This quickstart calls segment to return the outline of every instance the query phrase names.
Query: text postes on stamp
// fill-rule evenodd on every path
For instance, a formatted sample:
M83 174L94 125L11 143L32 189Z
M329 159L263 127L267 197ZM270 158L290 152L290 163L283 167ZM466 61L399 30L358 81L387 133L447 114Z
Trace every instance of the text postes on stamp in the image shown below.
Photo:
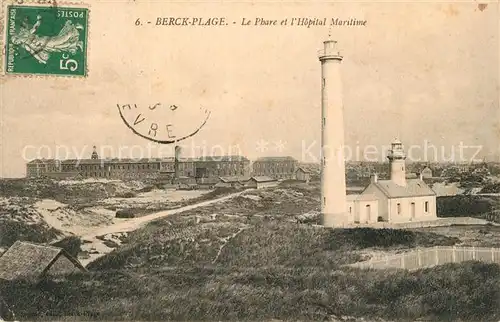
M87 72L87 48L88 8L82 8L45 6L34 6L12 5L7 8L7 28L5 68L6 74L14 74L86 76Z
M193 136L200 131L207 121L210 116L210 111L202 106L198 109L186 109L180 105L160 103L146 104L129 103L125 104L117 104L120 116L127 127L137 135L145 139L162 144L170 144L178 142Z

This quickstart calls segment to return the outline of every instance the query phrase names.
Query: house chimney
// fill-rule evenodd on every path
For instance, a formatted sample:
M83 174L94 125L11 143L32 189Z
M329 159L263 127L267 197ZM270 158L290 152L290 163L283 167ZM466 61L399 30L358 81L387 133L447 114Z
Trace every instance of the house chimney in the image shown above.
M373 183L377 183L378 181L378 174L374 173L376 174L371 175L371 180L369 180Z

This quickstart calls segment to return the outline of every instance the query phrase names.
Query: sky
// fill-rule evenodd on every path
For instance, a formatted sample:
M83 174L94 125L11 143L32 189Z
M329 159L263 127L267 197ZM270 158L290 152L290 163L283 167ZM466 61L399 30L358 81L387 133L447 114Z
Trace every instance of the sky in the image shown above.
M23 77L1 76L0 118L0 177L16 177L25 176L25 163L35 158L62 158L89 157L94 144L102 157L172 157L173 145L156 144L135 134L120 117L117 104L137 104L151 118L160 118L162 124L172 124L177 136L190 133L200 125L206 115L199 111L209 110L207 123L193 137L180 142L184 156L215 154L243 154L251 159L271 155L290 155L305 163L318 161L321 133L321 67L317 54L328 37L335 40L343 57L341 68L343 90L346 155L353 160L384 159L388 145L397 136L411 153L411 161L466 161L476 159L500 160L499 57L499 7L493 2L479 8L477 2L380 2L374 3L352 2L277 3L267 2L197 2L117 1L87 1L90 11L88 50L88 76L84 78L66 78L54 76ZM253 21L257 18L280 20L293 17L354 19L367 21L366 26L241 26L240 21L244 18ZM225 17L228 26L155 26L158 17ZM146 107L157 102L165 107L176 105L175 115L164 109L156 115ZM128 121L134 123L135 114L128 114ZM146 24L139 26L134 25L138 18Z

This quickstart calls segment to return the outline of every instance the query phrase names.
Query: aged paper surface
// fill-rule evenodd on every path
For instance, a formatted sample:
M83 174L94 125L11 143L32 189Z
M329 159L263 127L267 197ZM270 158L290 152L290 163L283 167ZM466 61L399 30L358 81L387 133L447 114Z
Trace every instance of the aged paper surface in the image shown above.
M374 321L427 320L500 321L500 214L499 6L497 1L424 2L251 2L114 0L110 1L1 0L0 183L0 320L357 320Z

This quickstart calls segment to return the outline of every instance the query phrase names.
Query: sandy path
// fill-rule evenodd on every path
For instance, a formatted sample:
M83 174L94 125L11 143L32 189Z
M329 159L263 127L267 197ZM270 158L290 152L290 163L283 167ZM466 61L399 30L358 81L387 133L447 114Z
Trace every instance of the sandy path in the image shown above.
M238 192L226 196L211 200L204 201L199 203L175 209L162 211L144 216L136 218L128 219L116 219L117 221L120 220L120 222L104 227L97 229L90 233L82 236L82 239L86 240L90 240L98 236L113 233L125 232L129 232L135 230L139 228L143 225L151 221L171 215L204 206L223 201L232 198L241 194L243 192Z
M115 219L120 221L116 223L93 231L81 236L82 240L90 241L90 243L86 243L82 245L82 249L87 250L94 249L98 251L98 254L89 254L90 258L81 259L82 264L86 265L97 258L102 256L112 251L113 249L105 246L102 240L96 238L97 236L101 236L109 234L116 234L124 232L131 232L154 220L162 218L171 215L194 209L199 207L203 207L215 203L225 201L231 198L241 195L244 191L234 193L226 196L211 200L204 201L199 203L187 206L181 208L163 211L132 219Z

